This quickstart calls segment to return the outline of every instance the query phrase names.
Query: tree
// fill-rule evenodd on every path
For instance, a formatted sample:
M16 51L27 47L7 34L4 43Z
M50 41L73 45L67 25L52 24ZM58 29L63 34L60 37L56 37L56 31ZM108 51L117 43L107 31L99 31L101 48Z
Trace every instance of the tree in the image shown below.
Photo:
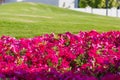
M90 0L92 1L92 5L94 6L91 7L96 8L100 8L100 3L101 5L102 0Z
M117 8L120 9L120 0L117 0Z
M88 6L89 6L93 8L106 8L106 0L80 0L79 6L83 8L87 7ZM109 8L113 7L117 7L117 0L109 0L108 6Z
M88 3L87 5L87 0L80 0L79 3L79 7L83 8L87 7Z
M116 7L117 7L117 0L109 0L108 6L109 8Z
M80 4L79 2L80 7L84 8L85 7L89 6L94 8L98 8L100 3L101 3L102 0L80 0Z

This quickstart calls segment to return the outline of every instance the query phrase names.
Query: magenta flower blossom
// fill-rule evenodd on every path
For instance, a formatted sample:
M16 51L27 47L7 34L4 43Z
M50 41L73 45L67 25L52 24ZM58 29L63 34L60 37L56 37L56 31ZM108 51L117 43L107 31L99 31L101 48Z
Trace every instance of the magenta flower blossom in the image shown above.
M51 34L47 34L40 36L32 38L26 38L16 39L12 37L6 36L2 36L0 39L0 79L21 80L109 80L119 80L120 78L118 73L120 72L120 31L112 31L108 32L100 33L94 30L90 31L84 32L81 31L77 34L73 34L69 32L67 32L63 34L58 34L58 35L53 33Z

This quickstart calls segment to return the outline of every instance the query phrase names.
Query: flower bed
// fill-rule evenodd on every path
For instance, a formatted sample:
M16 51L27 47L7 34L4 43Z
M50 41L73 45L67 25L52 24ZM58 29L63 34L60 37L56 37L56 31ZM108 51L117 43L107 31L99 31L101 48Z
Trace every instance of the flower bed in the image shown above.
M99 33L95 31L91 31L89 32L80 32L77 34L72 34L68 32L64 34L60 34L56 35L54 33L52 34L45 34L45 35L32 38L27 38L17 39L7 36L2 36L0 39L0 77L1 79L20 80L120 80L120 73L119 75L120 69L120 32L118 31L114 31L103 33Z

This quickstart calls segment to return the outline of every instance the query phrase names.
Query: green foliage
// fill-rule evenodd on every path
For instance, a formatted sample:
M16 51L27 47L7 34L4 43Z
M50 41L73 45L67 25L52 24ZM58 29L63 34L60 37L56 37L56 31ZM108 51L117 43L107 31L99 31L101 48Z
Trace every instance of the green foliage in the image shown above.
M120 9L120 0L117 0L117 5L116 3L117 7L119 7Z
M116 0L110 0L109 5L110 9L112 7L117 7L117 3Z
M80 0L80 5L79 3L80 7L84 8L88 6L95 8L101 7L100 6L100 2L101 4L102 0Z
M80 0L79 6L80 8L84 8L88 6L87 0Z
M106 8L106 0L101 0L101 3L99 4L99 8Z
M80 0L80 5L79 3L80 7L84 8L88 6L92 7L93 8L106 8L106 0ZM108 6L109 8L116 7L117 7L117 1L115 0L108 0Z

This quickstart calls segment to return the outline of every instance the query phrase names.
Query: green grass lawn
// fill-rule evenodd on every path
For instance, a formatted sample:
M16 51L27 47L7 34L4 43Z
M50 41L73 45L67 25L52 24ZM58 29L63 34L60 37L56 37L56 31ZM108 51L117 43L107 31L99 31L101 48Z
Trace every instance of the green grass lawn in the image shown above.
M82 31L95 30L99 31L100 32L115 30L120 30L120 18L107 17L103 16L96 15L79 12L66 9L62 9L57 7L46 5L35 3L25 3L21 2L23 3L14 3L2 5L0 5L0 36L5 35L9 35L17 38L26 37L32 37L41 35L47 33L53 33L51 32L58 33L63 33L69 31L73 33L77 33L82 30Z

